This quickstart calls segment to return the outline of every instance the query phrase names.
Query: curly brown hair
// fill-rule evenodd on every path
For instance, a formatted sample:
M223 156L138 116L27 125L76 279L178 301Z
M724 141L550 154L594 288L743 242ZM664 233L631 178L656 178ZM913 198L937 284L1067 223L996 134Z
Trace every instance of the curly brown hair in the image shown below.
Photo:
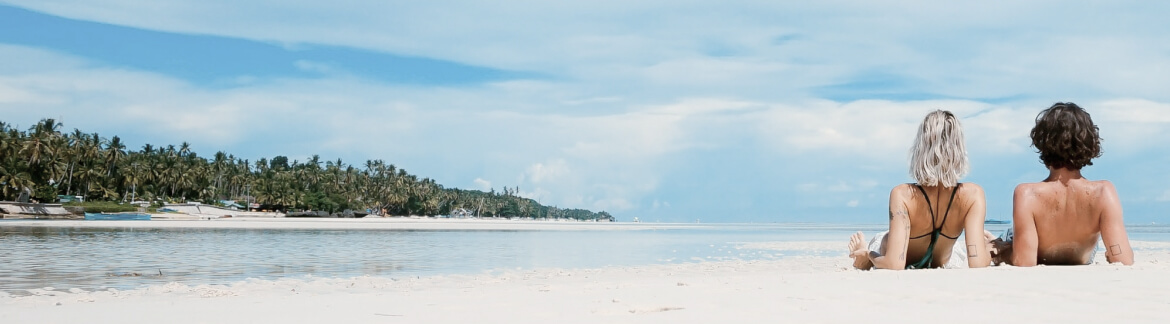
M1035 127L1031 131L1032 144L1040 154L1040 160L1047 166L1053 168L1065 168L1073 170L1078 170L1087 165L1093 165L1091 160L1101 155L1101 139L1098 134L1098 128L1093 122L1089 114L1082 108L1071 102L1058 102L1038 114Z

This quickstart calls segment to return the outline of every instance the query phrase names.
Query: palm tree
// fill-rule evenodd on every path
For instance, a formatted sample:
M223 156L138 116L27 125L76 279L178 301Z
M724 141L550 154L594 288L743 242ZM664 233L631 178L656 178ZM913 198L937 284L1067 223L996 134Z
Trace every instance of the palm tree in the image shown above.
M72 195L72 187L75 170L80 158L80 147L87 135L78 129L74 129L73 133L67 136L67 144L66 148L69 159L68 165L65 171L65 175L68 179L65 194L68 195Z
M214 174L214 180L212 194L216 198L224 198L221 191L223 180L228 171L230 161L226 153L219 151L214 155L214 159L211 165L210 173Z
M57 122L53 119L44 119L30 129L31 135L27 140L22 149L22 153L28 155L30 165L37 165L43 162L42 160L52 155L52 142L59 134L56 129L63 124Z
M2 190L4 197L14 197L20 194L20 192L33 186L33 182L30 175L26 172L5 172L4 174L0 174L0 184L4 184L0 190Z
M122 159L126 156L125 147L118 136L114 136L107 144L107 147L105 153L105 157L107 168L107 177L112 177L118 163Z
M316 154L305 162L294 161L289 166L287 157L282 156L250 162L220 151L210 159L199 157L188 144L160 146L144 144L140 151L128 152L120 137L115 136L107 141L96 133L86 133L75 129L71 134L62 134L57 130L62 124L46 118L24 132L0 121L0 200L30 189L41 199L55 192L85 195L91 198L109 200L142 198L243 199L249 202L279 205L286 209L310 208L328 210L371 208L397 214L432 214L447 213L454 207L473 208L481 215L589 218L612 217L579 209L568 210L543 206L536 201L519 196L519 189L506 187L502 193L444 188L431 178L421 178L380 160L367 160L364 166L347 165L340 159L323 162ZM61 190L53 187L63 182L68 184Z
M129 159L128 166L122 174L122 180L125 185L126 193L122 196L132 201L137 197L137 186L142 182L145 172L145 168L142 156L131 156Z

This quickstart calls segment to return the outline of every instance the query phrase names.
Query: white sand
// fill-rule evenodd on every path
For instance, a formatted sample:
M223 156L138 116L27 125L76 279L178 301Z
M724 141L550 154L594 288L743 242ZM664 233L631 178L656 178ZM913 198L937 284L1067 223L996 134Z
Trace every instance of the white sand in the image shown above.
M36 290L37 296L0 297L0 323L760 323L894 323L1036 323L1165 323L1170 320L1170 256L1166 243L1134 242L1138 255L1135 267L1099 264L1090 266L889 271L849 271L847 257L795 257L777 261L755 262L734 261L602 269L548 269L473 276L450 276L411 278L290 279L271 281L248 281L226 286L188 286L175 283L131 291L71 292ZM771 244L776 249L834 249L845 243L804 242Z

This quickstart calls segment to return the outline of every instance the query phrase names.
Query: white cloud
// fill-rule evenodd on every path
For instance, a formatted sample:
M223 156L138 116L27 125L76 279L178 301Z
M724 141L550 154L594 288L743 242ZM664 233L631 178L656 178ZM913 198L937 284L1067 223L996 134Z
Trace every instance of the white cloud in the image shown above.
M1170 144L1163 139L1170 138L1170 104L1137 99L1119 99L1096 103L1091 103L1082 106L1089 112L1099 127L1099 132L1102 139L1103 154L1109 155L1116 154L1121 154L1125 155L1163 151L1170 148Z
M1170 201L1170 190L1166 190L1160 197L1155 200L1165 202L1167 201Z
M610 1L575 3L521 0L487 3L472 1L425 3L346 1L325 3L310 1L283 1L280 5L243 1L175 1L147 4L135 1L10 0L16 5L67 17L155 30L234 37L298 46L302 44L328 44L434 58L500 68L541 72L620 87L651 84L640 97L663 91L691 90L695 93L749 93L762 98L810 98L812 87L848 83L870 74L895 76L903 90L957 97L1002 98L1029 94L1054 98L1074 94L1134 95L1159 100L1170 99L1162 88L1170 79L1165 52L1170 48L1160 31L1145 27L1159 24L1167 4L1121 1L1076 7L1053 1L937 5L917 2L876 5L861 1L832 1L823 3L663 1ZM1055 17L1078 22L1074 27L1033 17Z
M531 165L523 176L521 181L527 180L534 184L539 184L548 181L555 181L559 178L568 174L570 170L564 159L557 159L546 163L536 163Z
M324 158L344 157L350 164L369 159L384 159L421 176L433 176L442 183L469 183L479 189L490 190L492 185L522 186L524 196L563 207L586 208L591 206L626 209L634 207L633 201L654 190L661 175L653 169L660 156L692 146L681 124L691 117L722 110L709 104L671 104L654 106L643 111L591 116L505 111L512 101L498 97L531 90L522 87L508 93L507 86L491 85L461 89L403 87L375 84L352 79L272 80L223 89L202 89L168 77L141 71L116 70L82 64L55 72L0 75L0 109L8 123L29 125L41 118L64 117L65 127L100 132L105 136L121 135L133 150L146 143L158 145L189 141L202 156L222 149L248 160L277 155L300 156L319 154ZM17 58L42 52L0 50L0 55ZM520 183L493 183L485 179L509 179L520 175ZM545 84L540 87L565 87Z
M324 74L328 74L337 73L338 71L335 67L329 64L325 63L317 62L306 60L299 60L294 63L295 67L303 71L319 73Z
M670 202L665 201L661 201L657 199L654 199L651 205L651 210L656 210L662 208L670 208L671 206Z
M607 199L595 200L590 207L591 208L596 211L622 211L629 210L635 207L632 203L622 198L611 198Z
M482 191L489 191L493 188L491 182L480 178L476 178L473 182L476 189L478 189Z
M859 180L852 180L848 181L840 180L834 182L822 183L805 183L795 186L799 191L813 193L836 193L855 192L872 190L878 186L879 182L869 179L863 179Z
M847 103L824 101L811 102L801 105L777 105L761 114L758 125L760 136L772 142L778 151L821 152L863 156L881 161L902 163L906 158L917 128L926 114L936 109L950 110L960 117L970 149L979 149L991 151L1016 150L1013 146L1020 132L1006 131L1019 129L1020 121L1003 122L1009 117L1015 116L1004 109L973 101L939 100L899 102L879 100L867 100Z
M504 2L320 2L176 1L143 3L139 1L14 0L10 3L59 15L145 29L246 38L293 47L327 44L530 72L542 77L459 87L401 86L343 77L327 63L300 61L298 68L322 73L318 79L268 79L245 77L226 87L207 88L153 72L113 68L79 57L28 47L0 45L0 61L22 63L0 65L0 111L6 121L29 125L38 118L64 116L67 127L130 136L155 145L191 141L199 152L227 151L252 158L271 155L344 157L351 162L379 158L440 182L488 190L494 185L521 186L523 196L564 207L618 210L664 209L688 203L671 190L699 191L686 197L723 194L721 176L741 170L722 170L721 160L772 162L755 192L793 191L827 195L811 203L834 208L866 206L905 174L905 160L916 127L928 110L947 109L961 116L971 154L1005 165L1032 163L1027 135L1036 112L1055 101L1075 101L1087 107L1101 126L1106 150L1165 156L1170 130L1169 43L1160 29L1163 4L1113 2L1087 7L1048 1L941 4L916 2L884 4L857 1L718 3L699 1ZM757 209L781 209L804 201L780 200L735 203ZM1058 16L1078 24L1053 24L1040 16ZM1144 188L1146 198L1163 190ZM703 174L680 174L680 170L703 170Z
M0 85L0 104L46 104L61 103L58 101L37 95L32 92L9 85Z

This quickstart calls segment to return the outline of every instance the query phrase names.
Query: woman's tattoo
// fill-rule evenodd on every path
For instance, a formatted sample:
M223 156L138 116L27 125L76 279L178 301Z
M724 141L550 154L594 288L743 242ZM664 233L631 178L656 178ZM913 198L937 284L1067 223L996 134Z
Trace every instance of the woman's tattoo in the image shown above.
M978 252L976 248L976 245L969 245L967 246L968 254L969 252L968 258L973 258L978 257Z
M908 212L904 209L898 209L900 210L893 211L893 210L889 212L889 216L890 220L893 220L895 216L901 217L905 217L908 216Z

